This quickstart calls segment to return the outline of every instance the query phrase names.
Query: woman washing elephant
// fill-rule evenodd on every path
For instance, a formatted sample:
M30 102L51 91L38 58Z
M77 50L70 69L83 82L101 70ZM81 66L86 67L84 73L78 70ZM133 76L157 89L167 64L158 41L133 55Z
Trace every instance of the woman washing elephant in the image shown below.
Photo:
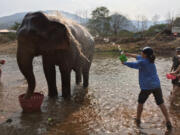
M28 85L27 93L26 94L26 98L28 98L33 94L35 87L36 83L35 78L33 71L33 67L32 62L34 57L41 55L42 57L44 73L47 81L48 87L48 95L51 97L56 97L58 94L56 83L56 76L55 65L59 66L59 69L61 73L62 91L62 96L65 98L70 97L71 93L71 71L74 70L76 74L76 84L79 84L81 81L81 76L83 76L83 86L88 88L89 76L89 72L91 64L93 58L94 46L94 41L92 37L87 30L78 24L71 21L67 20L61 16L56 17L48 16L40 12L36 12L32 13L28 13L24 18L20 27L17 32L18 43L17 54L17 60L19 68L22 73L25 77L27 81Z
M123 64L131 68L138 69L139 71L139 83L141 90L139 94L138 101L137 114L136 121L135 121L138 127L140 126L141 122L141 115L143 110L143 106L150 94L153 94L154 97L157 105L159 106L165 118L166 122L166 126L169 131L170 129L171 131L172 127L168 113L164 103L160 82L157 72L156 67L154 63L155 61L155 57L152 48L148 47L145 47L142 51L141 55L139 55L127 53L124 55L132 57L137 59L137 61L135 62L123 62Z

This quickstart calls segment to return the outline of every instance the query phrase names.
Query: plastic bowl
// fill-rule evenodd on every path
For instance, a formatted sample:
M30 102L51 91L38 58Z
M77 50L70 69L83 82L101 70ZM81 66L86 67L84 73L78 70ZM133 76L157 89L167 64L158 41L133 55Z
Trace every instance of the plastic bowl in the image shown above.
M23 110L23 112L33 112L40 111L41 109L41 105L43 101L44 97L44 95L40 93L34 92L36 93L32 93L34 94L28 99L26 99L24 98L25 94L20 95L19 97L19 101L21 106Z
M0 64L5 64L5 60L0 60Z
M172 79L172 80L176 79L176 76L175 76L171 74L166 74L167 79Z

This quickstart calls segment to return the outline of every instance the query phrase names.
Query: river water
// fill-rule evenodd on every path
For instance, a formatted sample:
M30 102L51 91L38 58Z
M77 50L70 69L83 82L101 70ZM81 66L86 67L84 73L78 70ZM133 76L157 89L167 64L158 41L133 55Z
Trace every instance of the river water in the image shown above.
M23 113L18 101L18 96L26 91L27 84L17 66L16 57L4 55L0 57L6 59L6 64L2 68L3 72L1 80L0 91L0 132L4 135L72 135L162 135L167 134L165 124L164 118L154 100L153 96L150 96L144 106L144 110L142 116L142 127L138 129L134 123L134 119L136 115L137 98L140 91L138 83L138 74L137 70L131 69L126 67L121 64L116 54L106 54L96 54L93 61L90 73L89 89L83 89L81 85L76 87L74 74L72 71L72 96L71 100L66 101L61 96L61 81L59 72L57 67L57 81L59 96L57 100L47 98L47 86L43 71L41 58L35 58L33 63L37 84L36 91L38 92L43 91L45 98L41 108L41 112L28 114L27 113ZM171 107L169 101L170 92L172 88L170 80L167 80L165 74L170 70L171 64L171 58L158 57L156 63L158 72L161 82L165 103L168 109L174 128L170 134L179 135L180 131L179 129L180 125L180 109L175 107ZM134 59L129 59L129 61L134 61Z

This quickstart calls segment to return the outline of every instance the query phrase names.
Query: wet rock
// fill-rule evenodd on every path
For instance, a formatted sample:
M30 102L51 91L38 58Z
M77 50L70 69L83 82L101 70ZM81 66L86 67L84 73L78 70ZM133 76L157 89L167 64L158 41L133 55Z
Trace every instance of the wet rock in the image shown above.
M7 119L6 122L8 123L10 123L14 120L11 119Z
M47 132L47 129L45 128L39 128L38 131L39 134L43 134Z
M48 122L52 121L53 119L49 117L48 120Z

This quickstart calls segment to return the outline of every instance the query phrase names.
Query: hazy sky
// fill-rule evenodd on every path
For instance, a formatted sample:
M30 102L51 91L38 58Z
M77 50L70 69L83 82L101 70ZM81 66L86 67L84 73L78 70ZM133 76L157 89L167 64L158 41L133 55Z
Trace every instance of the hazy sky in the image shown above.
M161 20L166 18L168 12L170 12L175 15L180 13L180 0L0 0L0 16L4 16L13 14L19 12L29 11L44 10L63 10L68 12L75 13L80 10L83 11L87 10L89 13L94 9L99 6L105 6L112 12L118 12L127 15L129 18L134 19L139 15L143 15L147 17L150 19L156 14L160 15L161 16Z

